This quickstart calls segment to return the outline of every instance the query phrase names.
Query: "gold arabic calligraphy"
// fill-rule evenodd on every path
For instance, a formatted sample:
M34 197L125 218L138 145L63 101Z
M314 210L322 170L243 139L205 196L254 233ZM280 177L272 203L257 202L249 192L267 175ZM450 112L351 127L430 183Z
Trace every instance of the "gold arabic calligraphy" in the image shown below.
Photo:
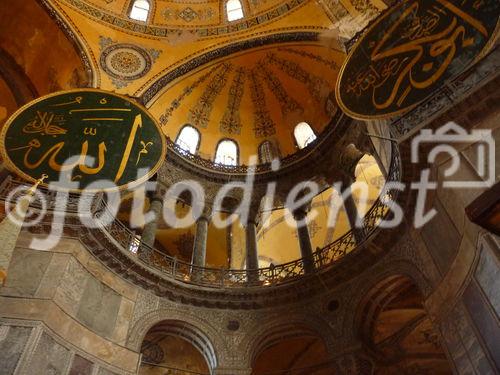
M347 92L353 94L358 97L368 90L372 91L372 105L379 110L387 109L395 104L400 108L413 89L425 89L431 86L442 77L456 56L459 46L464 49L475 44L475 37L467 35L465 24L471 26L484 36L488 37L488 31L480 21L446 0L436 0L436 4L431 7L422 17L418 15L420 4L416 2L407 8L393 25L387 31L379 42L375 44L370 57L371 62L368 68L354 77L347 85ZM399 33L399 39L405 42L392 48L384 49ZM428 73L428 77L420 80L415 78L418 66L423 73ZM386 84L390 80L393 89L376 90ZM437 26L445 24L449 24L444 30L436 32ZM380 99L383 92L389 91L388 97ZM442 17L451 14L451 21ZM436 62L438 57L441 59L440 66ZM401 26L406 26L405 30L401 32ZM425 55L427 49L429 58Z

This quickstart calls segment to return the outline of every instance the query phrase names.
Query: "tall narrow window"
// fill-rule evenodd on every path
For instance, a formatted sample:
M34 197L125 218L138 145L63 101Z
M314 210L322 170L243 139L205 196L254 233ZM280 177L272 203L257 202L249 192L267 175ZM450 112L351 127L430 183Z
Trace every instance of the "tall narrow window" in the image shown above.
M176 145L177 145L185 151L192 153L190 154L195 154L198 148L200 140L200 135L197 129L189 125L185 125L182 129L178 136L176 141Z
M317 138L314 132L310 126L310 125L304 122L300 122L295 128L294 131L294 136L298 146L301 149L305 148Z
M215 163L227 165L232 166L236 166L238 163L238 146L234 141L230 140L222 140L218 145L215 159Z
M238 0L228 0L226 4L227 17L228 21L234 21L240 19L244 17L242 6L240 1Z
M278 152L277 154L276 148L273 144L273 143L268 140L266 140L259 145L259 149L258 150L260 163L264 164L267 163L271 163L274 159L278 157Z
M150 8L150 4L148 0L135 0L133 3L130 13L130 18L136 20L146 22L148 19Z

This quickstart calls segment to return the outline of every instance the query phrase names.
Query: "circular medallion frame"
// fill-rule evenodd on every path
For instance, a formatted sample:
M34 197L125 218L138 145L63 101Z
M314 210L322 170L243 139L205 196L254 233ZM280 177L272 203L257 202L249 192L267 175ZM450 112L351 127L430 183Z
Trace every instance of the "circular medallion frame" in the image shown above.
M99 149L99 156L90 167L85 161L78 164L83 166L83 170L96 169L100 166L101 155L113 155L115 150L126 144L120 164L109 163L115 167L119 165L115 178L124 166L120 179L115 180L116 186L99 188L75 188L51 184L50 189L73 192L92 192L129 189L144 183L156 174L165 160L167 145L165 137L158 122L149 113L145 107L126 96L103 90L90 88L82 88L62 91L43 96L19 108L6 122L0 132L0 154L5 164L6 168L28 182L36 183L43 174L50 174L43 170L44 166L33 168L33 173L29 174L26 168L20 168L11 157L12 152L30 148L34 150L41 147L41 142L35 147L29 144L22 146L21 134L28 133L24 141L34 136L52 143L62 140L57 138L75 130L69 128L81 126L76 132L78 136L68 135L69 140L98 139L94 142L90 142L83 148L83 143L77 145L77 150L83 150L77 153L63 149L70 148L60 142L56 144L48 144L51 148L39 157L39 162L50 165L50 162L64 168L66 164L59 164L63 158L57 152L64 150L65 156L86 156L86 150L94 151ZM59 113L51 113L44 118L41 104L47 104L56 111L59 106L83 103L86 95L94 98L93 105L123 105L125 109L134 120L117 118L115 123L107 124L105 128L101 124L111 118L69 118L65 120L58 120ZM96 112L86 111L91 116L112 113L118 108L98 108ZM140 165L147 170L146 174L132 178L133 173L140 169ZM39 185L48 189L50 182L60 181L51 175L48 182L43 182ZM54 103L55 98L72 98L75 102ZM130 132L122 131L124 124L133 124ZM147 141L157 142L161 143L148 150ZM148 137L142 142L130 134ZM11 147L5 143L14 139L18 144ZM71 109L64 107L68 113L82 111L82 109ZM96 174L103 181L106 177L106 173ZM128 151L130 156L125 163L124 156ZM20 132L18 121L25 124ZM97 142L104 143L108 139L108 144L96 146ZM17 135L11 132L14 127L18 128ZM24 156L24 160L28 160L27 151ZM100 134L99 128L107 130ZM75 170L80 167L76 165L71 169ZM36 155L28 157L35 160ZM36 123L32 118L36 115ZM95 181L88 181L88 185ZM152 154L154 159L149 160ZM146 155L151 151L150 157Z
M122 44L114 44L105 48L100 57L100 64L102 69L113 78L128 81L136 80L143 77L151 70L152 64L152 60L147 51L142 48L132 44Z
M483 18L479 20L448 0L405 0L389 9L371 24L352 47L340 71L335 90L338 103L341 110L354 119L366 120L385 119L406 113L425 101L440 85L458 75L486 55L495 43L500 31L500 23L498 15L500 8L498 0L486 0L486 9L481 12L468 4ZM460 56L446 56L447 48L456 52L458 43L463 40L465 44L460 43ZM383 90L391 94L386 102L376 103L382 96ZM417 50L416 46L418 41L429 42L422 52ZM384 108L394 94L396 98L391 105ZM442 19L444 11L449 12L448 19ZM432 35L431 31L438 26L442 27ZM423 82L430 83L424 90L420 86L424 86ZM413 82L419 90L411 90ZM430 19L431 15L438 15L436 20ZM471 46L476 47L470 51L465 49ZM418 31L428 35L415 35ZM472 45L480 37L480 43ZM476 31L471 38L470 30ZM408 28L397 30L403 25ZM435 72L435 76L425 76ZM423 56L425 51L430 56ZM401 60L396 62L398 55ZM412 70L416 65L419 69ZM486 27L480 21L485 21ZM425 20L424 15L430 17ZM421 64L417 65L421 57ZM404 38L404 43L399 43ZM402 72L407 76L402 77Z

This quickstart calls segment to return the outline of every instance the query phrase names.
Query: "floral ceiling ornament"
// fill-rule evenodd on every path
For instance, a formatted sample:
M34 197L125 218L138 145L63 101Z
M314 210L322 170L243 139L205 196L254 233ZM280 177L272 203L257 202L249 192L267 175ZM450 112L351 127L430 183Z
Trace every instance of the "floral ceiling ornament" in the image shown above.
M214 17L215 13L212 8L201 9L197 11L190 7L187 7L181 10L177 9L166 8L162 12L163 18L168 21L171 20L177 20L181 19L186 22L189 23L197 19L200 21L208 21Z
M110 77L113 84L118 89L126 87L129 83L145 76L151 69L153 63L158 59L162 52L155 49L147 49L133 44L125 43L118 43L107 37L100 36L99 46L101 50L100 63L101 67Z
M267 108L264 91L262 85L259 80L257 74L253 71L250 75L251 93L251 97L254 108L254 126L253 130L256 138L268 137L275 134L276 132L275 124L274 123Z
M227 82L227 77L233 68L232 64L223 63L220 71L211 79L200 98L196 106L189 111L188 122L200 128L207 128L208 126L214 103L218 95L221 93Z
M239 110L244 92L245 76L245 70L241 67L237 69L236 74L229 91L229 102L220 124L220 131L227 134L240 134L242 126Z

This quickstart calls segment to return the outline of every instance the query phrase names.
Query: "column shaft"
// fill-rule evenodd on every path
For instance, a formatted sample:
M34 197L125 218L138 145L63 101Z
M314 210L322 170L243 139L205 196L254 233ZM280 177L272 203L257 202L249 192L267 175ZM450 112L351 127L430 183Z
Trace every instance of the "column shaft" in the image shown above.
M143 243L152 247L154 246L155 239L159 221L161 217L163 208L163 201L160 196L156 196L151 199L150 208L150 212L155 216L150 222L145 225L143 230L141 239Z
M350 193L348 196L344 198L344 202L343 202L346 214L350 225L354 235L355 239L358 244L362 242L364 238L364 232L362 228L358 228L356 224L360 218L356 203L354 199ZM353 181L351 178L345 178L343 182L342 195L346 191L350 189Z
M310 273L314 272L314 268L313 253L309 231L306 223L301 221L297 221L297 231L301 254L304 262L304 269L306 273Z
M246 227L246 238L247 260L247 269L258 269L258 253L257 249L256 228L256 224L250 221Z
M209 222L208 218L202 216L198 220L196 224L196 231L193 248L192 263L196 266L205 267L206 263L206 250L208 234L208 226Z

